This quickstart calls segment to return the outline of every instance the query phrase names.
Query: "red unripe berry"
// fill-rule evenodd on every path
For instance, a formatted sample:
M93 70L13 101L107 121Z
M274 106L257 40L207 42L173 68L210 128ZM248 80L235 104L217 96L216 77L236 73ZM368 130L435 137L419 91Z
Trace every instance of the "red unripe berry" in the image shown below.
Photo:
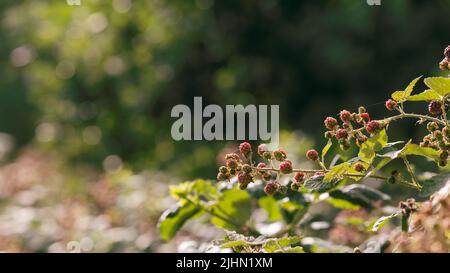
M442 103L439 101L431 101L428 106L428 111L433 115L440 115L442 112Z
M334 118L332 117L328 117L324 120L324 124L327 129L332 130L338 125L338 121Z
M444 51L444 56L448 59L450 60L450 45L446 47Z
M381 127L381 125L379 121L374 120L369 122L368 122L365 127L367 132L370 134L375 134L380 131Z
M275 182L269 182L265 185L264 190L264 191L267 195L271 195L273 194L277 191L278 187L278 184Z
M251 182L252 182L252 178L250 174L244 172L240 172L238 175L238 182L241 183L247 184Z
M317 160L319 156L317 151L313 149L311 149L306 152L306 157L311 160L314 161L316 161Z
M264 162L260 162L259 164L258 162L257 168L265 168L267 166Z
M314 176L323 176L326 174L324 172L320 171L316 172L315 171Z
M390 111L391 111L395 110L397 106L397 102L391 99L390 99L386 101L385 104L386 108Z
M293 168L291 161L287 160L283 162L279 165L280 171L280 172L284 174L288 174L292 172Z
M340 118L343 122L347 123L345 122L350 122L351 117L351 113L350 112L346 110L342 110L340 113Z
M360 118L365 122L369 122L370 120L370 115L367 113L363 113L359 114Z
M251 154L252 150L251 144L247 142L244 142L239 145L239 149L240 153L244 155L246 157L247 157Z
M267 152L268 152L268 148L266 144L260 144L258 147L257 151L260 156L263 157L264 153Z
M354 167L354 169L358 172L362 172L366 169L364 167L361 163L357 163Z
M293 179L295 179L293 180L297 182L301 182L303 181L305 177L305 173L303 172L296 172Z
M336 139L346 139L348 137L348 133L347 130L343 129L340 129L336 131Z

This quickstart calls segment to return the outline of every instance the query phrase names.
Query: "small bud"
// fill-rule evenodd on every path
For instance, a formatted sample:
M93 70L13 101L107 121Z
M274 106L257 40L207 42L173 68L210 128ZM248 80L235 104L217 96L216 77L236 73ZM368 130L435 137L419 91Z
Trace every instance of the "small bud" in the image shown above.
M292 182L290 186L292 191L297 192L298 192L301 187L301 184L296 182Z
M307 151L306 156L309 160L315 161L317 160L319 156L317 151L313 149L311 149Z
M217 176L217 181L223 181L228 179L227 175L221 172L219 172Z
M303 172L296 172L293 178L295 182L299 183L303 182L303 181L305 177L305 173Z
M365 142L367 141L367 137L364 135L358 135L356 138L356 145L359 147Z
M351 114L350 112L346 110L342 110L340 113L340 119L345 123L346 123L350 122L351 118Z
M366 113L366 111L365 107L361 106L358 108L358 112L359 114Z
M449 61L450 59L450 45L448 46L444 49L444 55Z
M324 137L327 139L331 139L333 136L333 132L329 131L327 131L324 133Z
M364 172L365 170L364 166L360 163L356 163L358 164L355 164L354 169L358 172Z
M379 121L375 120L372 120L366 124L366 131L370 134L374 134L378 133L381 129L381 125Z
M291 161L287 160L283 162L279 165L280 171L280 172L284 174L288 174L292 172L293 169Z
M226 166L231 169L236 169L238 166L238 162L234 159L228 159L226 162Z
M247 142L244 142L239 145L239 149L240 153L246 157L246 159L247 157L248 159L252 152L252 149L251 144Z
M246 164L242 165L242 171L248 174L252 172L252 167L250 165Z
M438 141L442 141L443 139L443 135L441 131L437 130L435 131L434 131L433 135L436 140Z
M439 156L441 160L443 160L447 161L449 154L449 152L445 150L441 151L441 152Z
M397 106L397 102L391 99L390 99L386 101L385 106L389 111L392 111L396 109L398 105Z
M332 130L338 125L338 121L335 118L331 117L327 117L324 121L325 128L329 129L327 130Z
M447 165L447 160L445 160L441 159L440 161L439 159L439 166L444 167Z
M348 137L348 133L347 130L343 129L340 129L336 131L336 139L340 140L341 139L346 139Z
M229 171L228 170L225 166L221 166L219 169L219 172L225 174Z
M446 139L450 139L450 129L448 127L444 127L442 130L442 132L444 136Z
M243 190L247 189L248 185L248 183L239 183L239 187L242 191Z
M428 106L428 109L429 113L436 116L442 114L442 103L439 101L431 101Z
M272 154L269 152L264 152L262 157L267 160L273 159L272 158Z
M226 160L231 159L235 159L233 160L239 161L240 159L239 155L238 155L235 153L229 153L231 154L227 154L225 157Z
M273 151L273 157L278 161L284 161L287 157L287 155L285 151L281 149L276 149L278 150Z
M282 194L286 194L288 190L287 186L283 185L279 185L277 191Z
M429 122L427 125L427 129L429 132L433 132L439 128L438 124L435 122Z
M450 69L450 63L448 62L448 58L444 58L439 64L439 68L442 70L446 70Z
M278 188L278 184L275 182L269 182L265 185L264 190L264 192L268 195L272 195L276 192Z

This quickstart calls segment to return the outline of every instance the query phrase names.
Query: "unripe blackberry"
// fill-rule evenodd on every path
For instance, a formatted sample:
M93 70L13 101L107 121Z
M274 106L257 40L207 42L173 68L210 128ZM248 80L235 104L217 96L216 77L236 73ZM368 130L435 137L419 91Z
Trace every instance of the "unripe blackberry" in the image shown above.
M251 144L247 142L244 142L239 145L239 149L240 153L246 157L246 159L247 157L248 159L252 152L252 149Z
M340 119L345 123L346 123L350 122L351 118L351 114L350 112L346 110L342 110L340 113Z
M266 144L260 144L257 149L257 153L262 157L264 157L264 153L268 152L268 148Z
M444 136L446 139L450 139L450 129L448 127L444 127L442 130L442 132Z
M228 170L225 166L221 166L219 169L219 172L225 174L229 171Z
M278 184L275 182L269 182L265 185L264 190L264 192L268 195L272 195L276 192L278 188Z
M313 149L311 149L306 152L306 157L310 160L315 161L317 160L319 156L317 151Z
M324 121L324 123L325 127L329 130L333 130L338 124L338 122L335 118L331 117L327 117Z
M296 172L293 178L295 182L299 183L303 182L305 177L305 173L303 172Z
M333 136L333 132L331 131L327 131L324 133L324 137L327 139L331 139Z
M365 122L369 122L370 120L370 115L367 113L361 113L360 115L359 113L359 117Z
M361 106L358 108L358 112L359 114L366 113L366 111L365 107Z
M287 160L283 162L279 165L280 172L284 174L288 174L291 173L293 168L292 165L291 161Z
M269 172L265 172L262 177L264 181L270 181L272 178L272 174Z
M437 130L435 131L434 131L433 135L436 140L438 141L442 141L443 139L443 135L441 131Z
M443 159L439 160L439 166L444 167L447 165L447 160L441 160Z
M221 172L219 172L217 176L217 180L219 181L223 181L228 179L227 175Z
M234 159L228 159L226 162L226 166L231 169L232 169L232 170L237 168L238 166L238 162Z
M242 165L242 171L248 174L252 172L252 167L250 165L246 164Z
M449 155L448 151L444 150L440 153L440 154L439 156L441 160L447 160Z
M449 61L450 59L450 45L448 46L444 49L444 55Z
M236 169L230 169L230 175L232 176L236 175L237 171Z
M279 185L277 191L282 194L286 194L288 190L288 187L284 185Z
M247 183L247 184L253 181L252 177L248 173L240 172L238 175L238 182L241 183Z
M428 109L429 113L436 116L441 114L442 112L442 103L439 101L431 101L428 106Z
M292 191L297 192L300 190L301 186L301 185L300 183L292 182L290 186Z
M433 132L439 128L438 124L435 122L429 122L427 125L427 129L429 132Z
M380 122L376 120L372 120L366 124L366 131L370 134L374 134L378 133L381 129L381 124Z
M348 133L347 130L343 129L340 129L336 131L336 139L340 140L341 139L346 139L348 137Z
M387 100L385 103L385 107L390 111L392 111L396 109L398 105L397 102L391 99Z
M247 189L248 185L248 183L239 183L239 187L242 191L243 190Z
M364 166L360 163L356 163L358 164L355 164L354 169L358 172L364 172L365 170Z
M276 149L278 150L273 151L273 157L278 161L284 161L287 157L287 155L285 151L281 149Z
M392 184L396 183L399 178L400 180L400 173L396 170L395 170L391 172L391 175L387 180L388 183Z

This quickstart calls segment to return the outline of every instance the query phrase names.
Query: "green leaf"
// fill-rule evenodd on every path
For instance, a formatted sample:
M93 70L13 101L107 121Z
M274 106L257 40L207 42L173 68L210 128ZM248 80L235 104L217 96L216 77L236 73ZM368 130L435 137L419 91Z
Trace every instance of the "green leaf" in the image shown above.
M394 100L398 102L402 102L406 100L410 95L412 92L414 87L417 82L421 77L421 76L415 79L406 87L404 91L396 91L391 95Z
M302 244L305 249L309 252L316 253L351 253L352 249L346 246L342 245L335 244L329 241L314 237L307 237L302 240Z
M166 241L171 239L176 233L185 223L185 222L201 213L201 210L196 206L191 203L185 203L184 205L176 207L174 210L166 210L162 215L159 221L158 225L160 233L161 238Z
M258 200L259 206L265 210L268 214L268 217L270 221L278 221L282 219L282 215L276 199L271 196L266 196L264 197L263 197Z
M391 200L389 196L377 190L362 184L353 184L346 186L342 187L334 191L330 192L330 196L335 199L339 199L344 200L352 204L363 207L368 208L372 208L373 202L378 201L386 201Z
M301 237L297 236L294 236L290 237L285 237L277 239L269 239L263 244L263 248L266 252L271 253L281 250L282 252L284 248L285 248L295 244L300 243L301 239Z
M450 78L442 77L430 77L424 79L425 84L437 93L442 96L444 96L450 93Z
M324 181L324 176L314 176L309 179L306 180L304 184L305 188L306 188L312 192L316 192L321 193L326 192L335 186L333 182Z
M415 95L409 96L407 100L410 101L423 101L440 100L441 98L441 97L436 91L429 89L430 90L426 90L423 92Z
M235 240L237 241L232 241L224 243L220 245L220 248L232 248L242 246L244 246L248 244L248 242L244 240Z
M182 199L189 195L198 197L202 196L208 199L213 199L218 198L218 192L216 187L209 182L201 179L197 179L197 180L189 182L185 182L175 185L169 187L171 195L176 199Z
M371 228L371 231L376 232L379 230L392 219L399 215L399 213L398 212L390 215L381 217L376 221L375 222Z
M327 143L323 149L322 150L322 162L324 162L324 158L327 153L332 146L333 143L331 139L329 139Z
M323 180L327 182L336 181L342 180L347 172L351 166L349 163L345 162L331 168L325 175L323 179Z
M422 184L422 188L420 194L420 196L425 197L427 197L438 191L448 183L449 183L450 179L450 173L442 173L437 175L436 175L427 180L425 180Z
M361 209L361 207L348 201L340 199L331 198L327 198L326 201L330 204L336 208L341 209L353 210L357 210Z
M439 152L431 148L426 147L422 147L416 144L408 143L404 148L402 152L401 153L402 156L411 155L423 156L434 160L439 160Z
M250 194L246 191L235 189L224 191L223 195L219 198L219 202L210 209L216 214L221 217L213 217L211 220L212 223L221 228L224 228L232 230L238 230L249 220L251 213ZM221 218L232 220L233 224L227 221Z
M376 152L380 150L386 146L388 142L387 143L388 138L386 133L386 129L379 132L379 133L372 137L362 144L360 150L358 154L360 160L370 164L376 156Z
M305 253L304 249L302 247L298 246L290 248L289 248L283 251L285 253Z

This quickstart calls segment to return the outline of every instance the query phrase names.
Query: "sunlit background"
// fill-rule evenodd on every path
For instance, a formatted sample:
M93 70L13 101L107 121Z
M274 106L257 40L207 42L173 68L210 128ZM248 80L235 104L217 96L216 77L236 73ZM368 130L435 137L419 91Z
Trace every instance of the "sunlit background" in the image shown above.
M294 0L225 1L215 0L112 0L80 0L80 5L70 5L65 0L51 1L1 0L0 8L0 251L37 251L41 252L82 251L184 251L201 248L201 242L217 238L217 230L200 222L192 223L170 243L164 243L158 237L156 223L161 211L172 205L166 185L194 178L214 179L220 155L236 148L236 143L220 141L174 141L170 135L172 106L180 103L192 105L194 96L202 96L204 104L279 104L283 145L296 156L299 164L306 149L324 143L322 126L323 118L338 113L343 107L353 111L360 105L366 105L371 116L380 118L388 114L382 104L392 91L402 89L416 76L441 75L438 66L443 49L449 42L450 1L398 0L394 1L382 0L381 6L370 6L363 0L298 1ZM421 134L410 121L397 126L393 137L415 138Z

